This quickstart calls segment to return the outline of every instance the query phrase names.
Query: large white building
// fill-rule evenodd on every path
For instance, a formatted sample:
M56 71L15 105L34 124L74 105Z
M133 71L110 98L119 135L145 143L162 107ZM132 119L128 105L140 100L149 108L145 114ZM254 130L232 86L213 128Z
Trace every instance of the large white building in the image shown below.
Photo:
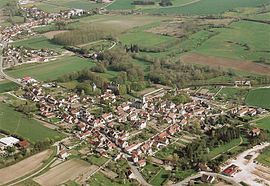
M3 148L8 146L12 146L18 143L20 140L16 138L12 137L4 137L6 138L1 138L0 141L1 146L0 144L0 146Z

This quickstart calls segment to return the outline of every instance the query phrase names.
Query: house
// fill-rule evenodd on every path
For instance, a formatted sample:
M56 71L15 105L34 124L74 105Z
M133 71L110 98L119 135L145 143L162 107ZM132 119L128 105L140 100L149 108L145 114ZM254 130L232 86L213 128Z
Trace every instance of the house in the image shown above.
M57 116L53 113L42 112L41 115L42 116L46 118L53 118Z
M249 110L249 107L244 107L244 108L238 111L237 114L239 117L243 117Z
M209 175L203 174L201 178L202 181L206 183L213 183L215 179L214 177Z
M208 166L201 163L200 163L196 166L200 169L198 170L205 171L211 171L211 170Z
M256 128L252 130L249 132L250 137L251 136L258 136L260 133L260 129L258 128Z
M222 173L227 176L232 176L236 173L239 168L239 167L233 164L231 165L224 170L223 171Z
M127 118L128 114L126 113L121 114L118 118L118 122L126 122L127 120Z
M134 154L133 153L132 158L134 163L137 163L138 161L138 156Z
M174 135L175 133L176 132L174 127L170 127L168 130L168 132L170 135Z
M78 130L83 131L86 129L86 125L80 122L80 123L77 124L77 126Z
M127 173L127 177L130 179L135 179L136 177L132 170L129 170Z
M59 153L59 158L63 159L64 160L70 155L65 151L64 150Z
M146 164L146 160L144 159L140 160L137 162L137 164L139 167L144 167Z
M186 119L182 119L180 122L180 125L183 126L187 124L187 120Z
M102 118L106 121L110 121L111 120L113 116L112 113L106 114L108 113L104 113L103 115L102 113Z
M249 111L249 115L252 117L256 115L257 113L256 109L252 109Z
M28 145L28 142L25 140L18 143L19 148L20 147L24 147Z
M122 110L125 111L129 110L130 108L131 107L127 104L123 104L122 106Z
M135 112L133 113L129 116L129 120L132 121L136 121L137 119L137 114Z
M124 156L123 155L120 151L119 154L118 152L115 156L114 154L114 161L116 161Z
M146 128L146 122L144 121L137 121L136 124L141 131L143 129Z

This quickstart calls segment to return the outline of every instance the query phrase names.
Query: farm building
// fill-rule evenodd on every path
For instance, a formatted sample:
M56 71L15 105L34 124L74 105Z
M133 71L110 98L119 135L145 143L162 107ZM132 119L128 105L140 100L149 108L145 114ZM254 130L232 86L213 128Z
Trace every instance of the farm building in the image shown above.
M232 176L236 173L239 168L239 167L233 164L231 165L224 170L223 171L222 173L227 176Z
M18 143L19 143L20 140L16 138L12 137L4 137L6 138L1 138L0 141L1 147L4 148L8 146L12 146Z

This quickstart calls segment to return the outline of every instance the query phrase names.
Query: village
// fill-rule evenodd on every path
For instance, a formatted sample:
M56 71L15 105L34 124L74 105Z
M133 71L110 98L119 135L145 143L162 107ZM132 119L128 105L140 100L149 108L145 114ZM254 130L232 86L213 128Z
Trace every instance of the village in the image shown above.
M140 94L121 95L119 92L121 85L113 81L106 83L100 88L92 80L86 81L91 93L87 93L83 90L68 88L58 80L51 80L41 81L29 76L22 78L11 78L4 73L2 69L9 70L20 66L34 63L41 64L48 63L64 56L77 55L81 58L93 58L98 63L98 57L99 49L92 54L82 54L65 47L66 50L46 49L34 49L14 44L18 41L41 35L34 29L45 27L53 23L59 23L58 31L65 31L69 22L76 22L76 18L81 18L101 13L106 10L100 7L90 11L76 8L62 10L57 13L48 13L33 6L27 8L20 6L20 11L24 13L25 23L5 27L0 34L0 47L2 47L0 80L8 79L20 85L0 96L0 101L17 111L23 113L25 117L37 121L57 134L53 137L33 142L20 135L0 129L0 160L3 167L24 161L25 158L30 158L45 152L53 151L51 158L43 168L29 175L34 181L42 185L56 185L69 181L69 177L59 181L51 177L56 169L61 167L63 172L66 165L74 171L74 176L71 180L82 185L86 184L98 183L96 176L101 172L113 182L122 185L154 185L155 179L162 179L162 185L174 185L219 184L228 183L234 185L246 185L246 180L254 185L269 185L269 168L257 162L257 158L263 149L270 145L267 141L268 131L257 127L255 121L268 117L270 113L268 109L258 106L251 106L238 100L225 101L220 93L224 87L239 89L251 89L253 85L249 79L241 78L236 79L229 83L219 84L212 86L195 86L180 89L154 83ZM108 51L121 42L105 39L97 42L107 42ZM83 171L75 166L82 163L86 167ZM31 3L31 1L18 1L21 5ZM27 178L23 179L11 184L21 183ZM110 1L101 1L105 4L113 3ZM16 131L21 126L19 120Z
M161 150L175 143L181 142L189 143L200 138L199 134L203 134L214 128L222 128L225 124L212 124L204 122L206 119L217 120L221 116L229 115L236 118L253 117L269 113L263 109L244 106L233 107L228 109L216 106L216 102L212 96L205 96L190 89L176 90L166 90L161 88L146 94L141 99L129 100L114 94L113 90L108 88L103 94L95 96L80 96L73 92L66 92L64 88L54 83L41 83L30 77L26 77L22 79L18 79L24 86L24 94L20 93L17 97L21 99L26 99L36 104L38 110L35 114L37 118L57 128L65 133L69 136L58 148L59 152L58 157L63 160L67 159L74 154L74 148L83 143L83 150L82 158L86 155L93 155L110 159L116 161L122 158L127 159L131 166L140 171L149 161L149 157L154 157L154 161L162 161L154 156ZM29 143L7 135L6 137L1 139L1 153L8 156L17 152ZM176 97L183 95L190 97L186 103L176 104L172 101L165 98L169 94ZM222 171L228 176L232 176L238 169L232 165ZM204 174L201 179L205 182L212 183L215 177L209 177ZM261 130L257 128L247 132L252 136L258 136ZM206 171L213 171L206 165L198 163L199 170ZM196 123L200 124L196 135L190 133L190 129L195 127ZM131 179L136 177L131 169L126 176ZM11 152L9 147L15 146L18 149ZM96 86L93 82L90 86L95 90ZM90 145L90 149L85 147ZM171 164L169 160L166 164Z

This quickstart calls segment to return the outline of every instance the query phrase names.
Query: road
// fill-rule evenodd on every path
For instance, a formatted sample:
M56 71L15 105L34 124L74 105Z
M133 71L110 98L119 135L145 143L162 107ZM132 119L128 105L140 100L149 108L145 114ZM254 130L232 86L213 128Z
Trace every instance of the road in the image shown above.
M202 171L203 172L200 172L194 175L189 177L178 183L171 185L172 186L181 186L188 185L189 181L191 181L192 180L200 177L204 174L212 176L221 178L222 179L231 183L232 183L232 185L236 186L240 186L242 185L236 182L230 177L225 176L221 174L215 173L206 172Z
M3 60L2 51L5 45L5 43L4 43L2 48L0 48L0 76L4 77L4 78L20 85L23 85L18 81L16 81L18 80L5 74L3 70L3 65L2 67L3 63Z
M22 179L20 179L20 180L10 184L8 184L8 186L12 186L20 183L32 177L37 175L47 168L47 167L51 165L51 163L52 163L58 158L56 157L55 157L49 162L41 169L26 177ZM56 144L52 145L57 147L57 152L56 154L60 153L59 152L59 143L64 140L64 139L60 141L55 143Z
M133 165L133 163L127 160L130 167L136 178L141 185L146 186L152 186L148 183L146 182L148 181L146 181L138 170L136 166Z
M264 115L263 116L256 119L252 120L247 123L251 124L255 124L256 122L257 121L267 117L270 116L270 113L268 113Z

